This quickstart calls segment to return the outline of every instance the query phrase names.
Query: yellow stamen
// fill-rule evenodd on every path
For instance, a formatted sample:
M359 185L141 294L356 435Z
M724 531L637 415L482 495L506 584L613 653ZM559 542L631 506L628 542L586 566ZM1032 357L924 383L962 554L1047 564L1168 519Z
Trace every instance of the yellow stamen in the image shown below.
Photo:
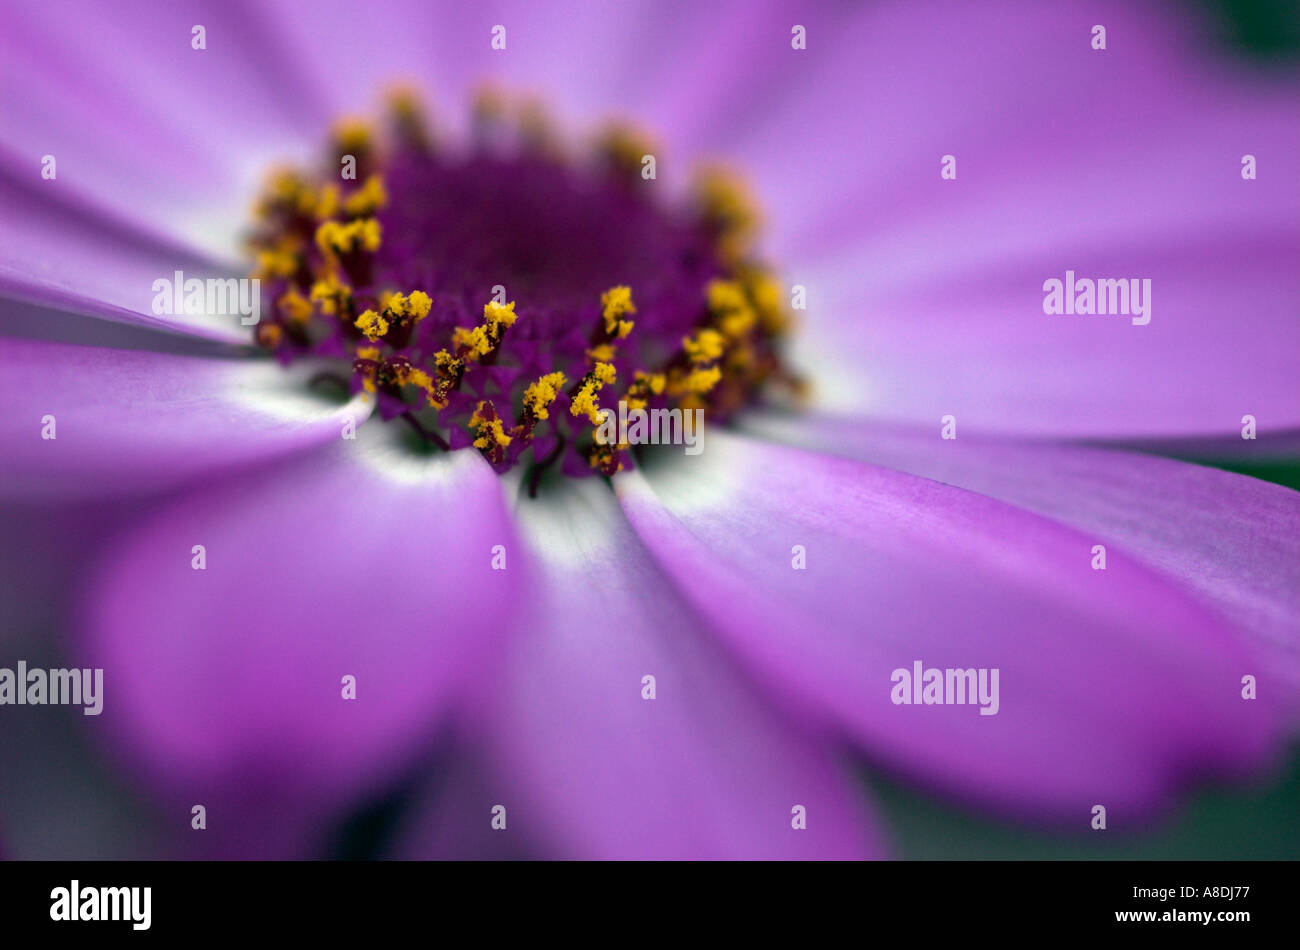
M469 425L478 432L478 437L473 441L474 446L480 449L487 449L492 446L503 448L509 445L513 439L505 432L500 419L496 416L494 408L490 401L480 401L474 413L469 421Z
M325 221L318 226L315 237L316 243L322 252L328 257L362 248L371 252L378 250L381 242L381 229L378 221L373 218L362 218L345 223L333 221Z
M624 397L629 409L643 409L647 407L651 395L659 395L664 391L666 379L663 373L649 373L639 370L634 373L634 382L628 389Z
M347 285L340 282L332 272L328 272L314 283L310 291L310 297L312 301L319 302L323 313L332 314L340 312L340 306L345 307L351 296L351 288Z
M354 324L372 342L381 338L389 331L389 322L373 310L367 309L360 314Z
M499 338L499 330L504 327L512 326L518 318L514 310L515 304L514 300L504 305L491 300L484 308L484 319L488 328L492 331L493 336Z
M310 301L305 298L295 290L291 288L281 295L277 302L280 312L288 322L297 326L303 326L309 321L312 314L312 306Z
M296 254L287 251L276 249L269 249L258 252L257 274L262 279L290 278L298 270L298 260Z
M408 296L397 293L381 298L381 304L395 315L401 317L410 316L417 322L427 316L431 308L432 300L425 292L416 290Z
M373 174L366 181L362 187L348 196L344 203L344 210L347 215L354 218L372 215L387 204L388 197L381 175Z
M792 319L784 304L784 293L780 282L771 274L761 270L752 270L745 275L745 285L764 330L773 335L780 335L789 331Z
M717 279L710 282L705 290L709 308L713 313L719 328L730 340L742 336L752 328L756 321L756 316L741 285L735 281Z
M757 203L745 182L733 172L717 166L710 166L698 171L694 187L696 201L705 220L717 230L719 242L718 250L725 260L735 263L748 253L761 226L761 218Z
M682 343L688 357L693 364L703 364L712 362L720 358L724 350L725 342L724 335L715 330L706 328L699 331L692 337L684 337Z
M557 397L559 390L563 388L567 380L564 373L558 371L544 375L527 387L523 397L524 403L534 417L539 420L549 419L548 407Z
M363 119L356 117L344 117L335 124L333 134L335 144L340 151L345 153L363 151L369 146L372 140L372 134L369 124Z
M633 328L633 322L619 319L625 314L633 314L637 312L632 299L632 292L629 286L621 285L611 288L601 295L603 321L606 334L617 339L625 338Z
M596 395L606 384L612 384L616 377L616 370L613 364L598 362L584 379L580 390L573 398L570 408L571 415L576 416L586 415L592 425L599 425L601 421L600 408Z

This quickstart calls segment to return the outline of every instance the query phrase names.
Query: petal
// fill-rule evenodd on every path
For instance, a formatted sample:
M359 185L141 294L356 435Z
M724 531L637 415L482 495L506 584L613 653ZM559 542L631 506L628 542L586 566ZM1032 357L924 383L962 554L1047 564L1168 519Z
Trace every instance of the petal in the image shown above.
M798 354L822 384L825 407L911 421L956 414L971 432L1025 432L1051 437L1200 436L1228 432L1249 412L1267 432L1300 426L1300 326L1294 318L1300 295L1300 186L1300 111L1294 95L1295 69L1255 75L1208 48L1192 17L1180 23L1161 6L1089 3L1040 5L915 3L877 6L847 26L836 43L809 35L809 81L820 93L792 87L767 119L730 143L730 151L750 163L773 222L771 249L791 282L808 288L808 335ZM1043 312L1045 279L1064 279L1067 269L1082 277L1151 279L1151 323L1135 327L1126 316L1049 316ZM1093 51L1089 41L1094 23L1108 27L1108 50ZM955 155L959 177L947 182L939 175L942 155ZM1247 153L1259 160L1259 178L1243 181L1240 162ZM857 107L849 111L827 90L854 90Z
M530 840L526 829L520 829L516 820L512 826L508 809L506 829L493 829L492 807L499 802L500 787L489 776L480 756L466 747L458 747L438 757L412 808L392 834L391 856L400 860L540 860L549 857Z
M205 256L134 221L106 211L59 181L42 182L36 174L24 177L0 156L0 271L0 306L13 309L15 301L31 302L113 321L216 340L243 343L250 339L250 329L233 316L182 313L154 314L155 281L166 279L174 287L178 270L182 275L181 285L190 278L226 278L234 273L229 265Z
M343 406L321 403L306 387L307 368L288 371L268 360L237 360L82 346L0 337L0 358L6 367L0 378L0 396L7 410L0 420L0 434L9 473L2 490L8 497L47 498L118 497L175 487L200 474L226 474L243 466L339 438L348 419L360 423L373 408L371 400L359 396Z
M485 754L495 763L494 782L477 818L487 824L492 804L506 805L508 832L517 830L546 855L583 858L858 857L879 853L857 799L833 764L823 741L782 720L740 679L629 529L607 488L593 479L555 486L542 501L520 503L517 514L528 551L539 561L540 582L530 600L534 607L512 644L492 706L468 718L487 734ZM807 811L807 830L792 829L792 809L801 804ZM643 699L646 676L654 677L655 699Z
M166 225L171 233L212 251L229 251L254 184L269 162L319 135L329 115L319 95L296 68L288 39L269 28L260 5L182 0L162 6L144 0L127 0L108 6L92 4L6 7L1 22L9 52L0 68L5 108L0 109L0 140L39 186L62 187L66 182L120 214ZM41 158L48 153L57 159L58 183L39 180ZM193 49L193 26L204 26L206 49Z
M1085 823L1094 804L1107 806L1113 827L1131 826L1136 816L1165 804L1194 774L1241 774L1264 764L1278 730L1275 677L1260 669L1213 617L1123 553L1110 557L1106 573L1090 570L1090 537L992 499L901 473L712 432L701 454L616 477L620 498L639 535L693 603L723 631L729 645L769 687L791 702L844 728L882 762L910 776L1011 814ZM895 670L911 671L918 660L928 669L997 669L1008 696L982 705L896 705L891 701ZM1240 697L1242 675L1259 672L1263 699L1249 703ZM795 545L805 548L806 570L794 570Z
M167 855L164 839L175 823L170 816L151 812L103 757L99 718L85 715L81 705L25 710L5 708L4 740L0 745L0 821L6 858L29 860L91 860L156 859ZM0 503L0 617L0 667L13 669L17 660L24 660L29 670L94 668L66 638L69 597L91 553L106 537L145 509L140 502L110 504Z
M1060 444L978 439L964 436L948 441L907 428L838 417L756 415L746 422L746 429L762 437L904 471L983 494L1058 521L1091 535L1109 551L1117 548L1193 592L1253 639L1270 671L1282 679L1283 699L1300 709L1300 493L1275 484L1213 468L1129 452Z
M491 544L510 544L511 530L497 477L477 453L463 452L421 459L391 445L392 428L375 425L362 428L357 437L219 488L192 493L157 511L105 550L81 600L86 653L105 671L103 726L131 767L168 803L204 803L210 815L204 846L233 857L304 852L322 822L350 802L383 789L436 732L440 715L462 690L471 689L511 612L510 589L490 567ZM193 547L204 545L205 570L192 568ZM348 675L355 678L355 699L343 698Z

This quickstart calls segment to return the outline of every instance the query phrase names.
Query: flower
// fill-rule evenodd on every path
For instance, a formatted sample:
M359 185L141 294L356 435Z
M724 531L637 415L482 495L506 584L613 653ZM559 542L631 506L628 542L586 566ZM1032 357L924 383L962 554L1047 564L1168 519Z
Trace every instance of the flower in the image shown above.
M1255 452L1294 448L1297 399L1295 109L1289 93L1210 59L1187 29L1144 7L905 4L864 11L777 6L742 20L707 6L690 22L624 5L558 11L506 4L490 23L474 7L377 3L364 11L273 3L254 20L184 3L60 14L7 10L0 240L6 520L9 637L32 654L105 669L105 712L87 730L178 830L148 844L169 853L274 856L320 853L341 817L409 782L422 793L390 850L399 855L876 856L886 845L844 768L850 750L921 785L1010 816L1082 828L1101 803L1116 831L1137 827L1200 776L1247 776L1268 767L1296 716L1297 495L1249 478L1130 451L1160 438L1214 438ZM785 356L817 387L810 412L736 411L697 458L651 456L619 473L613 453L595 459L605 478L552 477L533 498L518 458L527 424L577 384L549 425L580 425L628 370L585 349L670 341L707 367L720 341L684 331L667 307L703 308L718 336L747 332L734 286L669 287L654 304L623 275L580 271L601 244L572 238L576 197L525 210L552 235L517 252L592 308L576 341L562 340L561 296L480 298L445 358L405 349L441 319L440 301L474 296L408 247L406 279L373 289L375 256L473 221L508 241L515 205L483 213L519 169L494 153L508 96L480 97L479 200L402 228L380 207L414 195L391 174L336 195L279 179L300 212L328 211L314 234L268 230L253 266L276 291L278 335L149 308L155 279L217 272L257 170L287 144L302 150L386 77L406 70L452 102L486 71L503 75L583 119L615 107L665 134L653 208L671 208L685 158L719 152L750 167L776 272L807 290L806 326ZM1151 278L1157 303L1150 325L1043 314L1039 287L1066 272ZM456 387L437 387L445 360L479 362L503 396L456 406L460 448L413 453L393 390L451 403ZM893 674L916 664L1000 671L999 711L896 704ZM322 404L292 334L330 317L360 383L343 404ZM716 275L735 276L760 223L742 192L714 180ZM524 146L569 164L567 137L533 104L515 127ZM467 138L398 109L412 147L439 150ZM618 127L599 146L614 167L646 152L642 133ZM517 379L485 360L519 337L539 363ZM337 126L339 153L376 160L363 126ZM690 247L670 229L632 260ZM637 200L608 221L615 251ZM1260 419L1261 439L1236 438L1243 413ZM185 823L196 805L211 817L198 839ZM1111 48L1088 44L1092 22L1107 24ZM1257 155L1262 174L1244 181L1237 160ZM296 287L293 266L310 259L311 282Z

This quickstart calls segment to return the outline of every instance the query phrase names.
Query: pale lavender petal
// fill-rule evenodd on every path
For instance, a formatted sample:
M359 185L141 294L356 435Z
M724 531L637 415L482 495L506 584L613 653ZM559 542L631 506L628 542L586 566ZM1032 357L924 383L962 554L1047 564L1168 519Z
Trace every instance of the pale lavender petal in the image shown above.
M1254 74L1213 46L1196 18L1154 5L1095 3L1014 4L910 3L873 6L834 37L809 36L809 81L820 94L797 86L762 123L731 140L728 151L752 169L772 224L769 247L790 282L808 288L807 336L798 356L821 381L825 406L911 421L956 414L972 432L1030 432L1047 436L1205 436L1231 432L1249 412L1267 432L1300 426L1300 322L1300 267L1300 112L1294 68ZM1042 282L1068 271L1091 278L1140 278L1152 280L1151 324L1135 327L1128 318L1044 315ZM1240 162L1247 153L1258 159L1259 179L1243 181ZM1108 50L1090 48L1092 25L1108 27ZM940 178L941 157L956 156L958 179ZM852 90L852 109L826 89Z
M248 342L252 327L242 325L238 316L176 313L173 299L167 313L155 314L155 281L166 280L174 288L178 270L184 280L238 276L227 263L207 257L159 233L157 225L168 226L165 218L147 226L104 210L61 181L42 181L38 175L25 175L0 155L0 283L0 306L10 310L13 301L32 302L118 322L227 342ZM0 331L8 313L0 310Z
M739 676L625 522L606 486L591 480L555 486L542 501L520 503L517 514L528 550L541 565L529 615L520 626L502 671L498 693L468 720L485 738L483 750L495 768L477 819L488 823L494 803L506 806L507 833L519 832L547 855L581 858L847 858L879 854L861 803L818 735L800 731ZM807 830L792 828L795 806L806 808ZM654 677L655 699L642 698L648 677Z
M615 478L629 520L669 574L773 693L843 728L880 762L931 785L1022 818L1048 817L1086 829L1093 805L1106 805L1113 828L1169 803L1193 776L1245 774L1266 764L1279 734L1282 679L1255 658L1219 620L1123 552L1111 554L1106 572L1091 570L1092 537L998 501L923 478L713 431L703 453ZM1000 670L998 712L984 715L978 705L902 705L891 702L894 670L912 670L916 660L927 668ZM1247 674L1258 676L1261 699L1243 700L1241 680ZM805 549L806 569L796 569L797 545Z
M513 543L498 478L473 451L421 459L392 444L393 429L370 425L351 440L164 506L104 551L80 607L86 639L79 652L104 669L105 699L101 728L115 738L118 756L171 806L207 805L208 829L194 847L237 857L309 850L311 830L349 804L383 790L437 733L440 716L481 674L509 621L514 593L506 577L490 569L491 545ZM193 569L193 545L204 545L205 570ZM347 676L355 677L355 699L344 698Z
M373 401L361 395L342 405L321 402L307 387L308 366L287 371L271 361L188 356L148 351L131 351L0 337L0 398L6 410L0 420L0 439L7 469L0 496L27 498L112 498L176 487L201 474L207 477L228 476L253 463L339 439L349 419L359 425L373 409Z
M1257 641L1273 673L1282 677L1283 699L1300 708L1300 494L1288 488L1222 470L1137 453L1063 444L983 440L966 436L944 441L938 433L839 417L755 415L745 420L746 429L760 436L892 468L974 491L1057 520L1091 535L1110 550L1121 550L1193 591Z
M71 186L125 215L133 215L206 247L226 249L247 209L251 186L273 157L299 153L331 118L320 96L295 66L293 38L271 29L259 3L182 0L161 5L143 0L121 2L7 6L0 21L6 55L0 58L0 88L5 89L0 118L0 141L38 185L56 188ZM40 180L41 158L48 153L57 159L57 181ZM206 49L192 48L192 28L205 27Z
M616 116L637 120L663 136L665 175L679 179L683 170L677 162L716 145L719 121L748 123L754 109L804 64L779 58L797 14L830 28L839 18L780 0L699 4L668 11L660 4L638 0L615 4L570 0L542 5L527 2L461 3L413 3L408 0L379 0L358 17L355 6L338 1L280 0L267 7L277 31L301 40L296 56L335 108L358 111L373 107L376 91L396 77L415 81L432 96L439 125L463 129L468 95L486 79L539 99L575 129L602 118ZM493 28L504 27L506 49L493 49Z

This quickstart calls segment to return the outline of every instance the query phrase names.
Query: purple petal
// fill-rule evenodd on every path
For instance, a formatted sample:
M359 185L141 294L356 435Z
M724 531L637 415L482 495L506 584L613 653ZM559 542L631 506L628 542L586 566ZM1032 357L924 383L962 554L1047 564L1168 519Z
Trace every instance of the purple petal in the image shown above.
M166 833L175 822L151 812L103 757L97 718L84 716L81 706L71 706L5 710L4 741L0 743L0 803L6 858L30 860L116 860L166 857ZM94 550L113 532L146 510L144 503L86 504L0 503L0 607L0 665L11 669L22 659L30 670L89 667L66 637L70 596ZM50 821L52 814L75 816L75 820Z
M1111 553L1106 572L1091 570L1091 537L993 499L901 473L712 432L702 455L616 478L620 496L638 533L693 603L725 633L728 644L775 693L846 730L880 761L908 775L1014 815L1055 818L1084 828L1096 803L1109 808L1112 826L1131 826L1136 816L1163 805L1194 775L1239 775L1266 763L1279 729L1279 678L1256 661L1217 619L1121 551ZM894 670L912 670L916 660L929 669L996 669L1005 692L994 715L970 705L894 705ZM1241 678L1258 675L1261 699L1243 701ZM806 570L794 570L796 544L806 551Z
M104 669L105 697L102 728L115 738L118 751L166 803L207 805L210 825L195 847L232 856L300 852L311 845L310 833L347 804L382 790L436 732L441 714L462 690L471 690L512 611L511 590L490 566L492 544L511 544L511 530L497 477L477 453L463 452L422 460L389 446L392 431L370 425L357 438L222 487L186 495L107 547L81 602L86 640L82 653ZM205 546L205 571L192 568L192 548ZM346 676L355 677L355 699L343 698Z
M807 86L779 101L767 122L731 142L729 152L751 164L772 220L773 252L789 279L808 288L808 367L825 385L826 406L915 422L955 413L971 431L1026 432L1048 436L1207 435L1234 431L1248 412L1269 432L1300 425L1300 326L1294 318L1300 295L1300 164L1300 115L1293 67L1274 75L1247 73L1196 35L1196 21L1172 22L1165 8L1133 4L908 4L877 5L833 39L809 34ZM1149 278L1152 282L1151 324L1137 327L1126 317L1044 315L1042 282L1068 271L1090 278ZM1094 23L1108 28L1108 50L1093 51L1089 41ZM1241 158L1249 153L1259 160L1258 180L1241 179ZM957 156L957 180L940 179L941 156ZM853 90L855 107L847 110L828 89Z
M320 403L305 387L305 371L289 372L268 360L235 360L71 345L0 337L0 400L7 407L0 424L7 474L1 491L8 497L47 498L118 497L175 487L199 475L226 474L253 463L340 438L349 416L359 424L371 411L372 402L360 396L343 406Z
M174 282L178 270L185 278L224 278L233 273L228 265L204 256L128 218L119 217L86 199L73 187L24 173L0 158L0 274L0 305L12 310L12 300L28 301L120 322L227 342L249 342L251 327L241 326L237 317L180 314L154 315L155 280Z
M859 857L879 853L857 797L833 764L822 739L798 731L764 703L737 674L627 526L607 488L591 479L557 486L540 502L522 502L517 512L526 544L542 565L531 612L513 643L494 704L470 719L486 732L495 778L475 817L487 827L494 803L506 806L508 834L517 831L547 855L583 858ZM792 829L792 808L806 808L807 830ZM654 677L655 699L642 698L646 675Z
M758 435L919 475L983 494L1053 519L1091 535L1110 550L1117 548L1189 589L1254 639L1271 672L1281 678L1282 699L1300 705L1300 493L1284 487L1217 469L1128 452L1058 444L981 440L964 436L948 441L907 428L834 417L755 415L745 426Z
M320 96L295 68L291 40L270 28L259 4L182 1L160 5L142 0L115 3L6 7L0 23L7 54L0 58L0 88L5 90L0 117L0 139L37 184L54 190L68 184L124 214L155 222L206 247L226 247L246 209L252 185L270 160L319 136L330 116ZM58 180L40 181L40 162L47 153L58 160ZM192 48L193 26L206 27L206 50Z

